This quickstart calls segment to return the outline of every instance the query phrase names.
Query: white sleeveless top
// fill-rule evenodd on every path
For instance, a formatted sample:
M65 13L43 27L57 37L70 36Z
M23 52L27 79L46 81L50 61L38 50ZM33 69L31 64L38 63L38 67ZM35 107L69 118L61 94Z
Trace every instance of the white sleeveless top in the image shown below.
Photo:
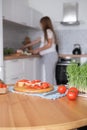
M50 29L47 30L48 39L52 39L52 46L49 48L40 52L40 55L43 55L54 52L56 51L55 46L56 44L55 44L55 38L54 38L54 35L53 32ZM40 47L43 47L44 45L47 44L47 41L45 42L45 39L44 39L44 34L41 36L41 44ZM45 42L45 43L44 43Z

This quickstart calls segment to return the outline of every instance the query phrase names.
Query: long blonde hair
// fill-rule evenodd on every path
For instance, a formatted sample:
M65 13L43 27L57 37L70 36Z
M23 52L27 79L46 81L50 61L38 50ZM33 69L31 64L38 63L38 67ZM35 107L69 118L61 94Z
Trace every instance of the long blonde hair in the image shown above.
M47 29L49 29L53 32L54 36L55 40L54 38L56 44L57 42L56 35L53 27L51 19L47 16L43 17L42 17L40 21L40 22L42 25L43 30L45 39L45 41L48 41Z

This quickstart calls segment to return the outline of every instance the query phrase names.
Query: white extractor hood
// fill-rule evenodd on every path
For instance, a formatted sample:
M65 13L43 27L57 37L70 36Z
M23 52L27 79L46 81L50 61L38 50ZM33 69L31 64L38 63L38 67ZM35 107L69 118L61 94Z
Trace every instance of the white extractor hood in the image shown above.
M61 23L61 24L66 25L79 25L80 23L78 20L78 3L74 2L68 3L70 2L67 2L63 4L63 19Z

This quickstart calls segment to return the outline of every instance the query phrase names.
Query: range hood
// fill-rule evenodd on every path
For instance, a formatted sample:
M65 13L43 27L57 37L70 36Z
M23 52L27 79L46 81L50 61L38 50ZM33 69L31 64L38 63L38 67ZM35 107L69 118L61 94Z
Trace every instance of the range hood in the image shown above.
M63 4L63 19L61 23L61 24L66 25L79 25L80 23L78 20L78 3L74 2L71 3L67 2Z

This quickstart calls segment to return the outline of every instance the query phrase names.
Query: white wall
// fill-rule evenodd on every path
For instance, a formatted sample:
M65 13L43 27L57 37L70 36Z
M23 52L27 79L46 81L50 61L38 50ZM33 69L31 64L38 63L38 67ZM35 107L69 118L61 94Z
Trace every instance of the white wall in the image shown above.
M87 10L87 0L33 0L29 0L29 5L34 8L38 10L44 14L44 15L48 15L49 16L55 21L61 21L62 20L62 16L63 12L62 13L63 9L63 4L64 2L68 2L69 1L69 2L76 1L79 3L79 19L82 21L87 21L87 12L86 14Z
M63 54L71 54L74 46L75 43L76 45L76 43L81 45L82 52L83 54L87 54L87 30L81 29L83 30L79 29L81 30L60 30L56 32L58 33L56 33L59 38L59 52Z

